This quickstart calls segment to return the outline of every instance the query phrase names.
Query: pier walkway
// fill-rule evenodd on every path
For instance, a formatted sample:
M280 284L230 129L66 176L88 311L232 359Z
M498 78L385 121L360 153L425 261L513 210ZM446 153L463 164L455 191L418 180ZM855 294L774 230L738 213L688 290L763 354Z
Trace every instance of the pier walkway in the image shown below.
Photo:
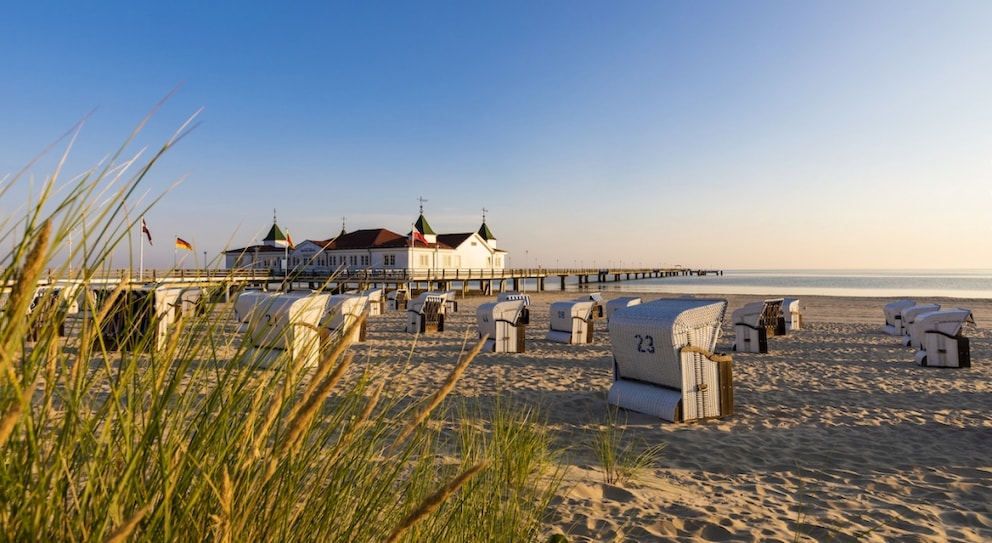
M497 269L423 269L397 270L379 269L339 270L330 274L298 273L283 274L264 269L220 270L187 269L175 270L145 270L143 278L122 269L109 273L95 282L116 283L125 278L134 284L151 283L179 283L193 286L226 285L228 289L238 290L248 287L272 289L305 288L339 291L374 288L405 289L410 292L422 290L460 290L465 294L475 292L487 295L507 291L520 291L525 283L536 286L536 291L544 291L549 281L556 282L562 291L569 279L581 285L653 278L698 275L723 275L722 270L675 268L551 268Z

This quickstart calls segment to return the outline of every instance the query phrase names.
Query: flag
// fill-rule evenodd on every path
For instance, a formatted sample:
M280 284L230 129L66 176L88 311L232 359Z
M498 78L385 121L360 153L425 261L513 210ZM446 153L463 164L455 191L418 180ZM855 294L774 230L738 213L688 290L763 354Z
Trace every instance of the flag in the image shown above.
M144 219L142 217L141 225L141 229L142 233L146 235L149 242L149 245L153 245L152 241L152 237Z
M176 239L175 246L178 249L183 249L189 251L193 251L192 245L181 238L177 237Z
M287 229L286 236L286 242L287 240L289 250L295 250L295 245L288 230Z
M417 240L421 241L424 245L428 245L428 242L424 236L420 231L415 228L415 229L412 230L412 234L414 242L418 241Z

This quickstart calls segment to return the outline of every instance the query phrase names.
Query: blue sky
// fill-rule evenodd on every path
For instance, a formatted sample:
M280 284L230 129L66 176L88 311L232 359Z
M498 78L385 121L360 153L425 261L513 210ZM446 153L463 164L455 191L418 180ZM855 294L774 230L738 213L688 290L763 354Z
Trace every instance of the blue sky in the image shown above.
M19 2L5 7L0 23L0 180L17 172L85 117L63 178L83 171L114 151L144 116L175 88L135 143L156 148L202 107L195 128L153 171L141 189L151 196L169 191L145 218L158 243L145 249L145 267L170 267L173 235L193 243L196 258L255 243L272 224L273 209L295 240L330 238L342 229L382 228L408 232L423 196L425 215L437 232L476 231L486 207L488 223L513 266L640 265L704 268L992 268L992 32L992 3L981 1L786 1L286 2L181 2ZM0 211L10 214L29 197L24 180L0 198ZM50 175L57 152L30 170L37 180Z

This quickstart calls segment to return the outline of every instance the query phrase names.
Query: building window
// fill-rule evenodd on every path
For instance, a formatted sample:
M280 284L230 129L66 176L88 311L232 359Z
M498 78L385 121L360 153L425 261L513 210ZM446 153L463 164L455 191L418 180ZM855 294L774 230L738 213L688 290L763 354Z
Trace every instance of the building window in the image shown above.
M370 264L370 256L368 255L362 255L361 258L361 265L364 266L369 266Z
M395 266L396 264L396 255L392 254L387 254L385 255L384 256L384 266Z
M353 266L357 266L358 264L358 260L357 255L350 255L350 265Z
M426 255L422 254L420 255L419 256L419 266L422 267L430 267L430 255Z

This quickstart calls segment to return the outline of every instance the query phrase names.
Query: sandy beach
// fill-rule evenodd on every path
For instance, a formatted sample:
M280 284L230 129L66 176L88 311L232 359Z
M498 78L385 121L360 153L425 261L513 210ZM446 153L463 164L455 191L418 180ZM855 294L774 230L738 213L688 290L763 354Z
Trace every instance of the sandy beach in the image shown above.
M992 300L932 299L918 301L971 309L978 327L970 329L972 367L967 369L929 368L914 364L914 351L883 331L885 298L801 297L804 329L770 339L768 354L733 353L735 413L727 418L677 424L629 411L620 415L625 438L666 445L656 462L627 483L606 485L593 445L596 429L607 421L606 393L611 383L611 348L604 318L596 319L592 344L568 345L545 340L550 302L577 298L576 292L531 293L531 316L524 353L483 353L473 363L457 388L458 395L487 398L503 395L523 405L539 405L550 425L568 468L555 516L546 534L565 533L571 542L628 541L795 541L843 541L859 535L866 541L992 541L992 406ZM457 312L448 314L444 332L417 336L404 332L405 310L369 318L367 340L352 347L367 360L408 361L415 336L417 344L408 376L410 386L433 389L442 381L463 349L477 339L476 307L492 298L460 297ZM763 296L711 296L729 300L718 350L729 353L734 339L730 311ZM644 302L665 296L642 295Z

